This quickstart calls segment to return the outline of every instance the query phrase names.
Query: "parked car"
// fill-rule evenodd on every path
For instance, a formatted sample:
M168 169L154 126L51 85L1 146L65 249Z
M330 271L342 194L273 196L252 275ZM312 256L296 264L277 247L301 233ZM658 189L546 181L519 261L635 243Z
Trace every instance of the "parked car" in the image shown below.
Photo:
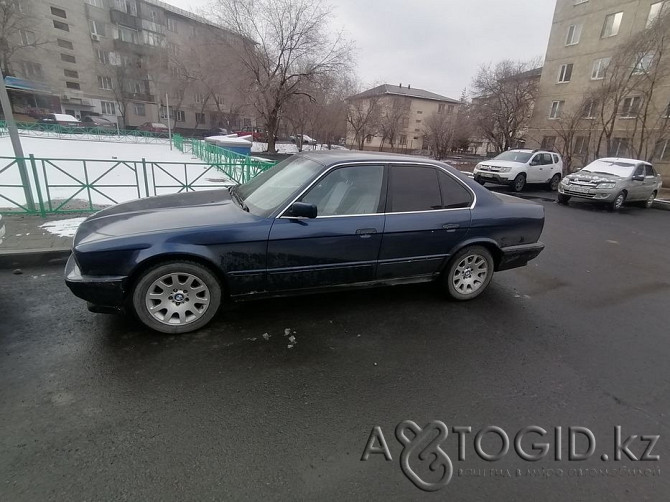
M287 295L347 287L388 285L437 281L454 300L470 300L480 295L488 286L494 272L524 266L545 247L538 241L544 225L544 208L540 204L489 191L444 163L410 156L341 151L321 151L294 155L244 184L227 189L185 193L143 199L107 208L88 218L79 226L65 272L67 285L75 295L90 302L92 312L133 311L146 326L163 333L184 333L200 328L212 319L222 304L231 300Z
M261 128L248 126L245 126L240 130L233 132L239 136L246 136L251 135L253 140L259 142L263 142L267 141L267 136L266 131Z
M44 116L37 122L41 124L46 124L59 125L69 127L82 127L83 124L74 116L67 114L51 113Z
M83 125L93 128L99 128L110 129L117 130L117 124L103 117L95 116L85 116L82 120Z
M504 152L492 159L477 164L474 170L474 179L483 185L487 182L509 185L515 192L521 192L527 184L545 184L553 191L557 190L562 177L563 163L560 155L553 152L538 150L517 149Z
M650 163L634 159L616 158L604 158L596 160L577 172L564 177L558 189L558 202L566 205L571 198L583 201L591 201L607 205L610 210L618 210L627 202L638 202L650 209L662 185L662 179Z
M6 230L5 229L5 225L3 221L2 220L2 215L0 215L0 245L2 244Z
M155 122L145 122L138 127L138 130L148 132L167 135L169 131L168 126L164 124Z
M312 145L316 145L317 144L317 140L307 135L303 134L302 137L302 144ZM296 139L300 137L301 136L295 137L297 136L290 136L291 141L296 144Z

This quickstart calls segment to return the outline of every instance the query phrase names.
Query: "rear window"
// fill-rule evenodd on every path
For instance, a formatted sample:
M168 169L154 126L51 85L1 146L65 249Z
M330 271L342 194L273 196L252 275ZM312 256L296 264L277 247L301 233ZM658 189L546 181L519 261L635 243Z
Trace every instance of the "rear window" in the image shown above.
M459 182L451 176L440 170L439 175L440 186L442 197L442 207L448 209L467 208L473 203L473 197L470 191L467 189Z

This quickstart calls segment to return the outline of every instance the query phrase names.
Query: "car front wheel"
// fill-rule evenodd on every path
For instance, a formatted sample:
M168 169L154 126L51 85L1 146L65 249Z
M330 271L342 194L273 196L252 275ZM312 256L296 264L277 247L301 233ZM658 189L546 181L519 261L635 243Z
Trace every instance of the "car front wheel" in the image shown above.
M521 192L525 186L526 182L526 178L524 174L521 174L517 175L512 183L512 187L515 192Z
M194 331L206 325L217 314L221 301L221 286L212 272L199 264L188 261L171 261L152 267L141 275L134 288L132 296L132 307L140 321L148 327L159 332L173 334L180 334Z
M623 205L626 199L626 193L622 191L618 194L616 196L614 200L609 204L608 209L611 211L616 211L620 209Z
M570 196L564 194L560 194L560 192L557 197L557 201L559 204L563 204L567 205L570 199Z
M490 252L485 248L481 246L472 246L459 251L452 259L449 264L443 277L447 292L452 299L459 301L465 301L473 299L480 295L488 286L492 278L494 270L494 263Z

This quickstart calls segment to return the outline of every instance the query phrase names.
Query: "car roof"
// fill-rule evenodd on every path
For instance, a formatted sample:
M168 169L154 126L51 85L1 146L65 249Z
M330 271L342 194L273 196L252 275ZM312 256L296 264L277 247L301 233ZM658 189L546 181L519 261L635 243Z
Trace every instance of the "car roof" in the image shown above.
M647 164L651 165L651 163L643 160L637 159L626 158L614 157L608 157L606 158L600 158L595 160L594 162L598 161L611 162L628 162L636 164Z
M68 114L63 114L55 113L53 114L55 119L61 121L69 121L80 122L77 118L73 116Z
M305 152L298 154L311 159L325 166L331 164L341 162L363 162L367 161L378 162L405 162L409 163L424 162L428 162L434 164L445 164L432 158L412 155L362 151L338 150L317 150Z

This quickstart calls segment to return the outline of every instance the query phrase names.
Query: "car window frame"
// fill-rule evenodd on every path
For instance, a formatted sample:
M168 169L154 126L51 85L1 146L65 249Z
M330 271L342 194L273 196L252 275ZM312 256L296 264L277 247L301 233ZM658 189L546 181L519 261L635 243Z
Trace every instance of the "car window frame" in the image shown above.
M323 219L328 218L359 217L381 215L404 214L422 214L428 212L462 211L464 210L471 211L476 205L478 201L477 194L471 187L457 176L438 164L429 162L413 161L404 160L402 161L382 161L381 163L384 167L383 193L384 208L382 213L376 213L356 215L337 215L320 217ZM391 213L387 211L388 183L390 167L394 165L406 165L408 164L426 166L432 167L440 170L450 176L464 187L472 196L472 202L469 207L459 208L450 208L425 211L401 213ZM284 219L305 220L309 218L291 216L286 214L292 205L297 201L321 179L334 169L340 167L358 165L380 165L380 162L376 162L371 160L363 161L344 161L331 165L324 171L313 179L305 188L294 197L282 208L267 216L268 218L277 219ZM318 215L313 219L320 219Z

